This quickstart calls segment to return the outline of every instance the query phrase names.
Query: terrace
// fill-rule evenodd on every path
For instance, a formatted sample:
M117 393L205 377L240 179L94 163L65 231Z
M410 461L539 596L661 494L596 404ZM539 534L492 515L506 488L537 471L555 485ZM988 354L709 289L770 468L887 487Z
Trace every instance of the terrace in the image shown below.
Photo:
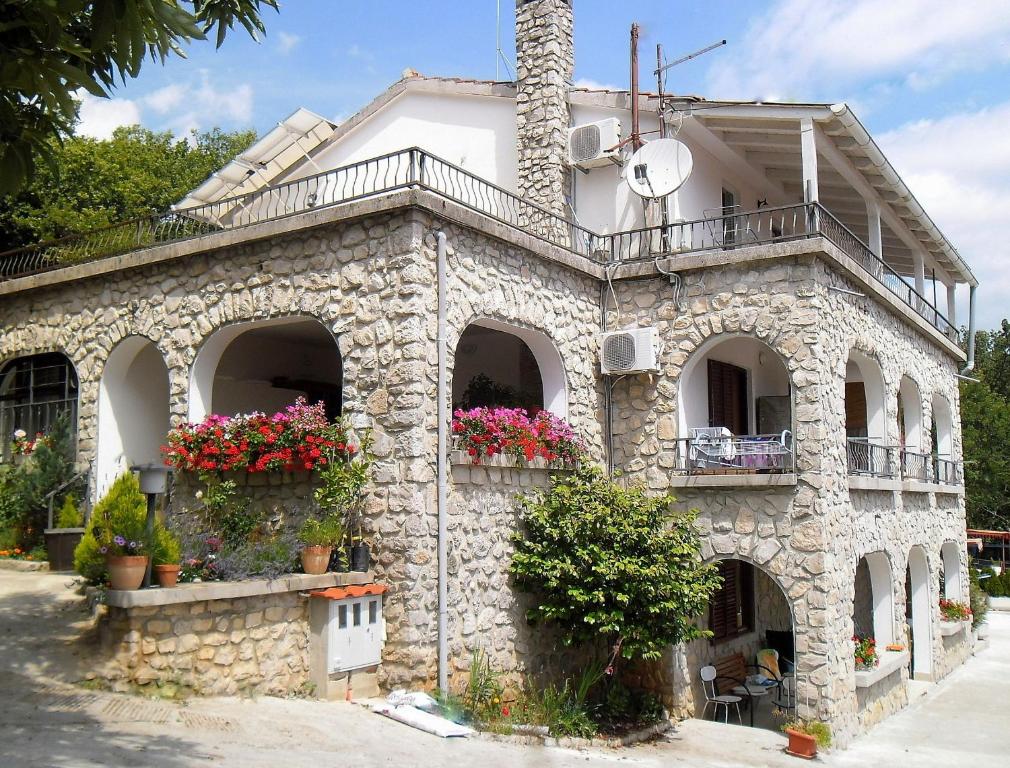
M457 166L417 148L409 148L240 195L131 220L99 229L0 253L0 282L136 251L158 245L188 240L408 189L422 189L544 241L602 265L629 264L676 258L689 254L736 249L822 237L836 246L877 284L949 340L956 339L956 328L948 317L819 201L750 210L727 209L697 220L676 222L602 235L536 205Z

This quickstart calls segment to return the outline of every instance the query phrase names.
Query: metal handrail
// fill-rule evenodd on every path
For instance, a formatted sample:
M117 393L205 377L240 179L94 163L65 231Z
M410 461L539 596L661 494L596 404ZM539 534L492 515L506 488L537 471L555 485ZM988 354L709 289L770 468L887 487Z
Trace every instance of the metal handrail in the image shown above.
M711 436L696 436L677 439L676 461L672 471L681 474L725 474L746 472L775 473L788 473L794 470L794 441L792 433L788 430L780 433L753 435Z
M423 188L549 243L602 263L634 261L823 236L835 244L929 323L951 338L956 331L944 316L820 203L770 207L601 235L556 212L532 202L415 146L206 204L135 218L124 222L0 253L0 280L13 278L259 223L408 188Z
M900 449L895 446L890 446L872 442L870 438L860 438L848 437L846 441L846 447L848 474L887 478L894 478L896 474L895 452Z
M901 448L900 453L901 476L905 479L917 480L925 482L929 480L931 467L930 460L930 455Z
M47 505L48 514L47 521L47 528L52 530L54 521L54 500L57 495L82 479L87 479L90 474L90 467L75 474L69 479L43 497ZM85 482L85 494L82 500L85 522L87 522L88 514L90 510L89 497L90 488L89 483Z

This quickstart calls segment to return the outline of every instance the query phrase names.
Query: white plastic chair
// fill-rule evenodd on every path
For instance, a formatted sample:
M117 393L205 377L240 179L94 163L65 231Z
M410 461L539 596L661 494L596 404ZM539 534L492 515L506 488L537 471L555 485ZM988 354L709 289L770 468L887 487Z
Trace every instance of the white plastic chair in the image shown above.
M715 682L718 676L717 669L710 665L702 668L700 673L706 698L706 703L701 716L704 718L710 705L714 705L714 720L718 718L719 707L724 707L724 722L728 724L729 711L730 705L735 706L739 722L742 726L742 719L739 704L742 700L741 696L729 694L719 695Z

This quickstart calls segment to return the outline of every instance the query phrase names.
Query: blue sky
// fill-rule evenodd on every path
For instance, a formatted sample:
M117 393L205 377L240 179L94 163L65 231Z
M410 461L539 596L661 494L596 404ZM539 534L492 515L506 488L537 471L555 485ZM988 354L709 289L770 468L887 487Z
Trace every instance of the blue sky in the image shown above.
M805 0L613 3L602 0L575 0L576 78L580 83L626 87L628 75L628 31L633 20L642 26L643 85L650 85L656 43L662 43L670 59L726 37L729 45L670 71L667 90L717 97L849 102L932 216L973 267L982 282L980 320L991 326L1008 314L1003 305L1010 292L1009 250L1003 224L1010 191L1010 88L1010 1L982 0L959 4L920 0ZM267 13L268 35L258 44L237 32L217 51L210 42L189 46L188 57L160 66L148 64L139 78L118 89L112 102L86 100L81 131L106 136L115 125L139 122L151 128L185 132L190 129L255 127L261 133L301 105L337 121L352 114L411 67L427 75L495 78L495 0L432 2L287 0L279 14ZM509 61L514 61L513 0L501 0L501 44Z

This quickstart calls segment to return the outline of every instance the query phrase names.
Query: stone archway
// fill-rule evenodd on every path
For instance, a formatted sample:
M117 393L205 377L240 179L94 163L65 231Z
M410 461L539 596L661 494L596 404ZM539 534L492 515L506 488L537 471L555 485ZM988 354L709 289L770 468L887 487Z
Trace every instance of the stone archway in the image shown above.
M100 498L118 476L136 464L162 463L160 448L170 427L169 373L161 353L152 341L142 336L130 336L119 342L107 358L99 385L96 470L96 493Z
M906 621L908 625L913 678L931 680L933 672L932 618L935 611L934 602L930 593L929 567L925 551L919 546L913 546L909 552L906 576Z

